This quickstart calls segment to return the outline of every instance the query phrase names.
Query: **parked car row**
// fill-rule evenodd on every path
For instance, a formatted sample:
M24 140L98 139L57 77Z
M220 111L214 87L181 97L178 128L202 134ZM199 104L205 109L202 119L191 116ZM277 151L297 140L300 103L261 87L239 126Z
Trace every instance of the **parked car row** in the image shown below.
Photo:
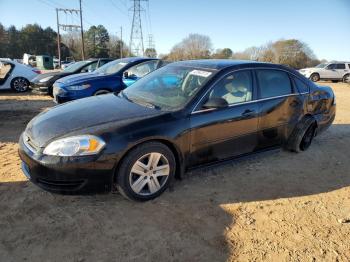
M39 75L30 81L30 88L34 91L41 94L48 94L53 96L53 85L55 81L64 77L75 74L91 72L100 67L113 60L114 59L104 58L102 59L91 59L74 63L67 67L62 71L58 72L54 72L42 74Z
M57 80L54 85L53 92L56 101L61 102L91 95L112 85L111 91L122 91L100 96L94 96L57 106L37 116L29 122L19 141L19 154L22 161L22 170L29 180L46 190L62 193L73 193L110 191L116 188L127 198L140 201L150 200L164 192L173 179L194 168L218 163L246 155L280 147L297 152L307 150L316 136L328 128L334 120L336 106L334 93L331 88L318 86L296 71L285 66L251 61L215 60L182 61L163 66L165 62L155 59L127 58L108 63L92 73L73 75Z

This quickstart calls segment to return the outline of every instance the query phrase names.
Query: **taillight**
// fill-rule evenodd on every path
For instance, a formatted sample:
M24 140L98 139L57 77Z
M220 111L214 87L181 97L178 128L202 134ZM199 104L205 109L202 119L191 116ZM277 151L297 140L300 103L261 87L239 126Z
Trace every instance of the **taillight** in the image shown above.
M41 71L39 70L31 70L34 72L38 74L41 74Z

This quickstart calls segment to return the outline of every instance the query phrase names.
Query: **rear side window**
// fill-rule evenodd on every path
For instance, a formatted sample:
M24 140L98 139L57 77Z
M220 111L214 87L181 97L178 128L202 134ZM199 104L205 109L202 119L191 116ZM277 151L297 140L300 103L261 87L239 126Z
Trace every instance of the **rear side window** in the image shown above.
M293 78L296 86L297 90L301 93L309 92L309 88L303 81L302 82L299 78L295 77Z
M271 70L268 69L264 70L256 70L257 74L258 82L260 89L260 97L262 98L266 98L278 96L291 94L292 92L292 88L289 76L286 72L277 70Z
M337 64L336 69L345 69L345 64Z

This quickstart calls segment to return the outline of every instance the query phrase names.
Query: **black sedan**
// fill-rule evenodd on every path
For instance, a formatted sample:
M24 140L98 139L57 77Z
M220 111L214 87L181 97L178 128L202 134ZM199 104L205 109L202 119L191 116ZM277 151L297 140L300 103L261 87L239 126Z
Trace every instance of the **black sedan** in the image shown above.
M34 118L20 137L20 147L19 152L24 173L32 182L47 190L64 193L107 191L117 188L122 194L130 199L143 201L157 197L164 191L175 177L180 177L187 170L228 160L282 146L289 150L297 152L306 150L310 145L314 137L329 127L335 118L335 97L331 88L317 86L293 69L280 65L247 61L223 60L199 60L173 63L151 73L120 93L87 98L56 107Z
M41 74L33 79L30 83L30 88L35 92L41 94L47 94L52 96L53 89L53 85L55 81L66 76L72 75L74 74L91 72L109 62L114 60L109 58L102 58L100 59L94 58L83 61L79 61L67 67L62 71L57 72L53 72Z

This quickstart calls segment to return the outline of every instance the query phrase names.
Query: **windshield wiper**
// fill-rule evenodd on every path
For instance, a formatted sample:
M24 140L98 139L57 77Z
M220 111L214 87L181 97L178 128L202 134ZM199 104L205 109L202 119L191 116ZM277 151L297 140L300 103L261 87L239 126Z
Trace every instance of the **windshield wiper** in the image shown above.
M158 110L162 109L158 106L150 102L141 100L133 100L133 102L134 102L141 105L146 106L146 107L156 109Z
M162 109L158 106L150 102L139 99L132 99L127 96L122 90L118 95L119 96L120 96L131 102L141 105L146 107L155 109L159 110Z

